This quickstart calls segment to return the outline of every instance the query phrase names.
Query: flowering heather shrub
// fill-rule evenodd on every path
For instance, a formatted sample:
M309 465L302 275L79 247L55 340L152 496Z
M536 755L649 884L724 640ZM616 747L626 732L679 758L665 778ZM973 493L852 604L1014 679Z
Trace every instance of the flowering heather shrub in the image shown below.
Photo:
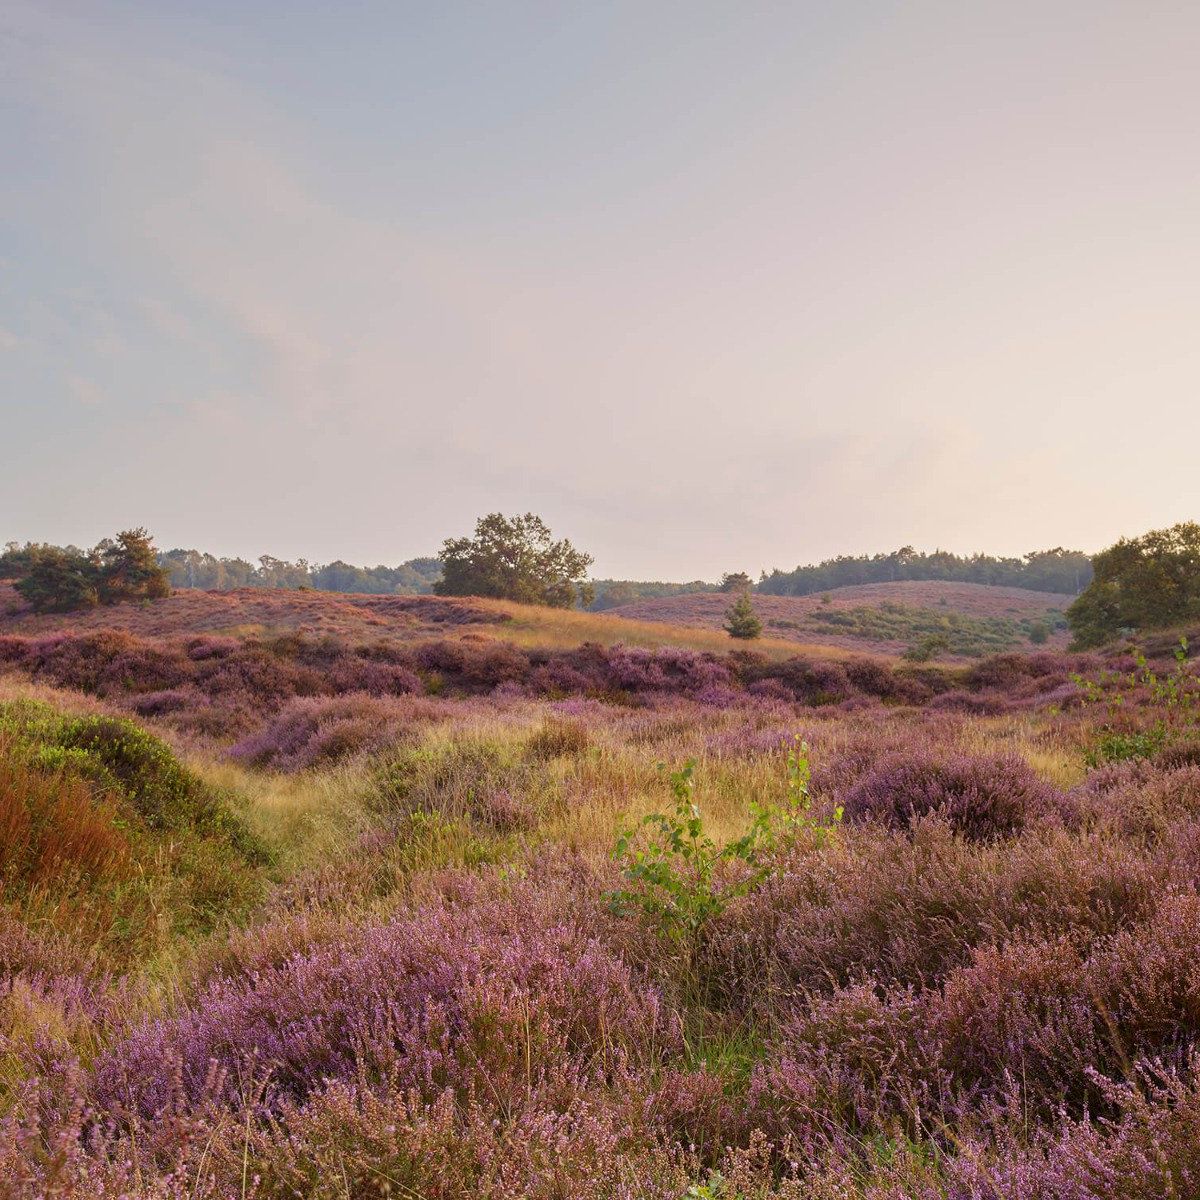
M731 729L723 729L707 737L705 745L707 753L716 758L751 758L773 753L782 757L793 743L798 731L796 722L783 725L771 725L761 729L748 724Z
M1167 745L1153 756L1153 764L1162 770L1167 771L1190 767L1200 767L1200 737L1182 739Z
M416 672L400 665L360 658L336 661L328 670L326 678L331 689L338 693L358 691L380 696L391 695L420 695L425 689L422 679Z
M1099 668L1099 660L1093 655L1068 654L1064 652L1040 652L1026 655L1013 654L996 655L981 661L970 668L966 675L967 686L975 690L997 689L1003 691L1010 691L1029 681L1041 681L1042 691L1065 682L1073 673L1088 674Z
M977 757L911 753L887 757L842 795L845 818L851 822L875 821L895 829L906 829L923 816L940 816L966 838L976 840L1011 836L1044 817L1055 809L1055 794L1021 759L1014 757Z
M971 965L951 974L933 1013L941 1059L956 1092L969 1102L983 1094L1000 1100L1017 1080L1026 1114L1047 1118L1061 1105L1068 1104L1078 1113L1089 1097L1089 1080L1082 1070L1086 1064L1108 1065L1112 1057L1112 1041L1084 985L1085 958L1067 938L1038 941L1017 941L1003 947L980 947Z
M790 1137L811 1153L829 1145L831 1131L861 1132L925 1107L937 1077L935 1055L926 1035L925 1004L911 992L903 989L883 999L876 988L862 983L816 999L785 1019L765 1061L755 1068L746 1099L752 1125L765 1131L776 1143Z
M186 671L181 656L172 648L161 649L152 643L146 643L123 631L111 630L81 635L56 635L27 643L26 653L22 663L34 678L98 695L116 694L121 691L152 691L177 686L186 680Z
M1091 771L1083 784L1072 790L1068 797L1071 819L1089 828L1112 829L1132 840L1156 841L1173 836L1181 819L1200 817L1200 766L1186 766L1163 771L1142 758L1116 763Z
M203 695L193 686L184 686L145 693L135 696L130 703L130 708L140 716L156 717L181 711L194 710L204 705Z
M83 944L81 939L63 936L42 925L34 929L18 918L16 906L10 905L0 910L0 993L8 988L17 976L47 979L58 977L84 977L93 974L96 954L93 947Z
M1030 1150L1015 1146L996 1163L981 1154L964 1156L947 1164L955 1195L990 1200L1148 1200L1200 1195L1200 1071L1194 1059L1182 1072L1143 1062L1137 1063L1129 1082L1119 1083L1096 1079L1112 1117L1065 1122L1060 1130Z
M444 715L433 702L415 698L385 699L362 693L330 698L296 698L255 733L239 741L228 751L231 758L244 763L284 771L302 770L364 752L381 750L405 737L417 725L435 721Z
M1079 838L1062 829L1039 830L1039 836L1008 842L971 843L955 836L943 822L919 825L912 835L883 833L878 827L846 828L836 847L816 861L804 857L787 863L760 890L731 906L711 931L704 968L731 1008L744 1011L774 993L821 992L871 979L888 986L936 987L955 969L970 964L973 946L1002 944L1020 931L1049 940L1067 934L1080 945L1150 920L1164 893L1192 886L1200 874L1200 833L1191 824L1176 827L1173 846L1138 855L1120 838Z
M541 893L524 887L510 897L480 898L469 907L431 903L416 914L366 928L246 978L215 978L180 1016L146 1023L100 1056L95 1071L96 1100L108 1111L134 1110L147 1118L207 1098L234 1104L241 1080L261 1079L266 1103L301 1102L333 1080L354 1080L362 1072L433 1101L447 1087L464 1098L487 1097L500 1108L561 1071L582 1071L594 1084L633 1064L651 1065L678 1044L679 1033L656 993Z
M243 643L239 639L227 636L204 635L188 639L185 643L185 649L188 657L195 662L213 658L224 658L236 653Z
M956 690L947 692L933 698L928 705L929 711L940 711L978 716L998 715L1006 710L1007 706L1005 699L1001 696L993 693L982 693L976 694L966 691Z

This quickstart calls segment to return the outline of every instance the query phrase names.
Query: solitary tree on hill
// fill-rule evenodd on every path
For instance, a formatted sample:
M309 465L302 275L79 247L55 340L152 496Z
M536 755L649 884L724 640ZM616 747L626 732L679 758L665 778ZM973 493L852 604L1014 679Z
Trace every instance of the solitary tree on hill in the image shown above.
M735 639L753 639L762 635L762 624L754 610L748 592L742 592L726 612L726 623L723 628Z
M497 512L478 519L473 537L446 539L441 551L442 578L433 585L437 595L452 596L473 595L562 608L590 604L594 592L585 575L594 558L576 549L566 539L554 541L543 519L531 513L509 518Z

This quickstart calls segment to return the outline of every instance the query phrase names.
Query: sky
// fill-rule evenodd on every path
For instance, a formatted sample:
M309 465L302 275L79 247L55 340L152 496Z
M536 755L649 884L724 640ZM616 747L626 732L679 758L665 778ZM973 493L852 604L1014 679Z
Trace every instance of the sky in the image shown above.
M65 3L0 0L0 538L90 544L123 527L147 525L161 547L389 565L431 551L489 511L534 512L595 557L596 576L693 579L912 546L1012 554L1058 545L1087 549L1200 514L1200 4L1158 0L869 2L310 3Z

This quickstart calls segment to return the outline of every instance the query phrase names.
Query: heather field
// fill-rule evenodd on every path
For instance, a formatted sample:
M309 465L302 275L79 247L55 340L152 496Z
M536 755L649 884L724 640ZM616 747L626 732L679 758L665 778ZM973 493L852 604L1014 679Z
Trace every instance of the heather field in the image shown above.
M79 619L8 615L0 633L0 1195L95 1197L707 1198L711 1200L1109 1200L1200 1195L1200 682L1166 635L1150 658L1072 655L1051 647L930 665L769 644L731 653L727 637L686 645L687 633L572 612L530 617L518 605L257 592L114 606ZM595 629L640 631L641 645L591 635Z
M934 581L904 581L846 586L807 596L754 595L753 602L769 637L885 656L902 654L923 636L940 635L947 640L946 658L960 660L995 653L1046 648L1065 649L1069 640L1063 613L1073 596L1014 587ZM712 593L689 593L635 602L609 610L612 615L642 622L663 622L677 627L720 630L730 597Z

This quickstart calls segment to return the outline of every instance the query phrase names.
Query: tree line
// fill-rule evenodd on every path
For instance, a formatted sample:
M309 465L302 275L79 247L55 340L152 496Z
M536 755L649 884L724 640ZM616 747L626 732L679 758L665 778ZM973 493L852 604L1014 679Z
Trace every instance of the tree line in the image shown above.
M10 543L0 555L0 579L14 579L17 592L36 610L63 612L132 600L148 601L168 596L172 586L220 588L242 587L307 588L348 592L429 592L449 596L482 596L563 608L597 605L597 588L586 576L594 559L565 539L555 540L543 519L531 513L510 517L494 512L478 520L473 536L446 539L438 557L413 559L397 567L358 568L340 561L322 566L261 556L258 565L182 549L157 553L145 528L126 530L88 550L32 543ZM1060 548L1028 554L1021 559L918 553L907 547L887 555L836 558L814 566L762 577L757 591L768 594L801 595L856 583L929 579L1013 585L1041 591L1079 592L1066 614L1078 648L1098 646L1127 635L1200 621L1200 524L1187 522L1120 541L1093 558ZM755 638L762 630L750 600L751 580L745 572L731 572L718 584L700 587L736 595L726 628L734 638ZM641 588L658 595L697 586L605 580L609 608Z
M1078 595L1092 578L1091 556L1084 552L1059 548L1031 552L1019 558L978 554L963 556L940 550L925 553L907 545L890 553L856 556L839 556L787 572L776 569L762 576L756 590L764 594L797 596L825 592L839 587L882 582L913 581L967 582Z
M244 587L293 589L308 588L321 591L376 594L429 594L442 572L441 561L435 557L416 557L393 567L382 565L372 567L356 566L339 559L322 566L300 558L294 562L262 554L255 564L241 558L220 557L193 549L173 549L158 554L159 564L167 571L173 587L212 590L231 590Z

